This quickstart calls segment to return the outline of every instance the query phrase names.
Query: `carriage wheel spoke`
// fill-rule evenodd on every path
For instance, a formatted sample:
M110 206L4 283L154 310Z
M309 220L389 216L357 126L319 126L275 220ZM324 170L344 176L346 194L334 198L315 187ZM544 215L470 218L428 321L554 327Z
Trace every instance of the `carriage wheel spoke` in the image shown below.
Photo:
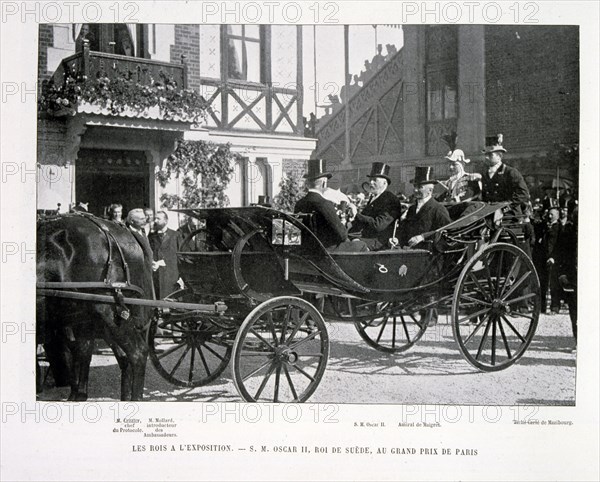
M508 359L511 359L512 357L507 338L501 320L498 320L498 324L503 341L507 355Z
M188 382L191 382L193 379L194 366L196 346L192 345L190 362L188 376Z
M188 345L187 344L186 349L180 357L177 362L173 368L170 373L170 376L174 376L173 375L177 369L178 369L186 355L190 349L190 346Z
M494 366L496 362L496 319L494 318L492 322L492 344L491 351L492 349L491 358L491 365Z
M365 323L365 328L372 327L372 324L379 318L375 316L372 319ZM389 317L389 313L386 313L384 316L384 322L381 323L386 323L387 318Z
M500 296L504 293L507 287L508 280L510 279L519 271L520 267L520 261L521 261L519 257L516 257L504 281L502 288L500 292ZM518 267L519 269L516 268Z
M480 299L474 298L468 295L462 294L461 293L460 297L467 300L484 306L491 307L492 305L493 304L488 302Z
M211 348L208 344L203 344L204 348L211 352L211 353L222 361L223 361L226 359L222 356L217 352Z
M514 313L512 312L508 315L520 318L526 318L533 321L534 320L534 316L524 313Z
M294 398L294 401L298 401L298 396L296 392L295 388L287 367L284 363L283 367L286 378L291 391Z
M487 324L483 335L480 343L478 349L477 353L475 357L478 360L480 356L488 334L489 332L490 325L492 321L491 318L490 318Z
M274 346L278 346L278 337L277 337L275 328L273 320L273 314L270 310L267 314L267 320L273 341Z
M501 297L504 300L506 300L523 282L528 278L532 271L528 271L520 277L518 281L513 284L508 292L502 294Z
M503 315L502 317L507 324L511 329L524 344L526 341L523 337L516 329L508 319Z
M376 341L377 344L379 344L379 342L383 334L385 327L386 326L389 319L389 315L386 315L383 322L377 338Z
M309 341L314 339L317 336L321 334L321 330L319 330L312 333L294 344L295 345L290 346L290 349L293 350L305 343Z
M493 298L495 291L496 293L495 285L492 279L491 274L488 263L488 257L486 257L485 260L484 265L484 269L489 286L489 292L492 298Z
M291 314L292 310L290 306L288 306L284 317L282 331L280 340L280 344L284 344L285 342L285 336L286 334L289 321L291 318Z
M409 343L411 343L412 339L411 341L410 335L408 331L407 323L406 323L404 318L401 314L400 316L401 320L403 326L404 332L406 336L408 344ZM395 334L395 329L394 331L394 336Z
M538 296L534 293L530 293L510 300L505 300L506 304L510 305L515 303L521 301L532 298Z
M266 361L263 364L253 371L245 376L242 380L245 381L251 377L255 375L267 366L273 363L273 361L271 358Z
M158 354L157 358L160 360L161 359L169 355L175 351L187 345L185 344L187 343L183 342L181 343L168 349L162 353Z
M466 339L464 342L465 347L471 340L472 340L475 335L480 329L488 318L487 316L481 319L473 331Z
M275 369L276 365L277 364L273 363L272 364L269 370L265 375L262 382L257 391L254 397L255 401L259 399L260 395L266 386L270 377Z
M500 286L500 282L502 271L503 260L504 254L504 250L500 250L500 258L498 263L496 280L497 280L495 295L495 296L499 296L501 288Z
M302 316L302 317L298 319L291 334L290 335L287 340L287 346L291 343L301 326L305 323L308 318L310 314L309 312L305 312Z
M487 307L483 309L473 313L469 314L462 318L461 317L458 321L458 325L464 322L472 319L488 312L489 312L489 307L488 309Z
M209 377L211 374L208 364L200 346L198 346L197 349L204 367L206 372Z
M298 366L296 364L290 363L290 367L291 366L297 370L302 374L313 382L315 381L314 377L309 374L302 369Z
M261 341L265 344L273 351L276 349L263 337L258 333L256 332L254 328L251 328L249 331L253 334Z
M274 395L273 402L276 403L278 402L279 390L280 379L281 371L281 365L278 365L276 370L275 381Z
M491 296L487 293L485 289L481 284L473 272L469 271L469 277L473 280L479 291L481 295L485 297L486 299L491 300Z
M304 353L302 354L296 354L296 355L298 358L303 357L317 357L322 358L324 354L320 353Z

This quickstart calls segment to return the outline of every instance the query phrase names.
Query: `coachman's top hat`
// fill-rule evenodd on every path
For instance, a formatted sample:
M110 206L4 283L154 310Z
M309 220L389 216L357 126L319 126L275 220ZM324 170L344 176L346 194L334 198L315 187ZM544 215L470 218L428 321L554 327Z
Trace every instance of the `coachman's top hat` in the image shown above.
M452 151L449 151L447 155L446 154L445 159L451 162L460 162L464 164L470 163L470 159L466 159L465 156L464 152L460 149L456 149Z
M332 173L327 172L326 161L325 159L309 159L307 165L307 173L303 176L309 180L315 180L322 177L327 177L328 179L332 177Z
M372 165L371 171L369 175L366 176L370 178L379 177L383 178L387 180L388 184L391 184L391 180L389 176L390 166L384 163L380 162L373 162Z
M415 178L410 181L413 185L418 186L426 184L433 184L438 181L431 179L432 169L430 166L415 166Z
M498 134L493 136L486 136L485 149L481 151L485 154L488 154L494 152L507 152L505 148L502 146L503 140L503 134Z

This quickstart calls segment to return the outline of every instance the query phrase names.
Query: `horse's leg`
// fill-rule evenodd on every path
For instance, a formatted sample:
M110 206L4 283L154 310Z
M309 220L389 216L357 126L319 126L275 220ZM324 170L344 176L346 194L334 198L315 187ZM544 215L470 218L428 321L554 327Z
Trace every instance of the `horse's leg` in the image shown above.
M121 372L121 400L130 400L131 396L132 376L131 369L127 355L116 342L112 337L109 328L105 325L104 334L104 339L113 351Z
M68 399L70 401L86 401L88 396L88 389L89 373L93 351L95 344L94 336L95 338L94 328L92 323L86 323L74 330L73 337L70 341L70 350L72 354L71 385L71 393Z
M105 332L106 338L112 340L115 346L111 345L121 369L122 384L121 382L121 400L125 401L134 400L141 400L143 396L146 363L148 352L146 341L142 334L134 327L133 316L127 320L121 320L118 326L114 320L114 313L112 308L101 308L104 310L106 331ZM120 355L123 353L124 357Z

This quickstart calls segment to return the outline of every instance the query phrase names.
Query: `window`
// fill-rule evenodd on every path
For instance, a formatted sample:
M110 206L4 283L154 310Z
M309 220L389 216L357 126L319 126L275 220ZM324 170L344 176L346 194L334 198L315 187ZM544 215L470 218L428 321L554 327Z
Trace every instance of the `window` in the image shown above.
M456 75L452 75L452 71L429 72L427 83L427 109L428 115L427 117L429 121L440 121L446 119L452 119L457 117L457 96Z
M255 25L227 25L225 33L227 52L227 79L236 79L259 83L261 82L261 40L260 27Z

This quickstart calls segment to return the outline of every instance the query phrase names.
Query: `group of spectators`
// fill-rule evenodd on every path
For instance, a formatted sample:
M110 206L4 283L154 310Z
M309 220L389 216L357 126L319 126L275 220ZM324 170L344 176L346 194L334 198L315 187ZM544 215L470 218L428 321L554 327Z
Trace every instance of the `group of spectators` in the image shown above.
M110 205L107 214L108 220L127 226L142 247L149 264L152 268L155 297L159 299L163 299L177 289L183 287L183 282L179 275L177 260L177 252L181 250L184 242L188 241L186 249L192 251L200 250L200 245L203 241L202 233L198 233L192 238L188 240L190 234L197 231L201 228L201 221L191 216L187 217L185 224L176 231L168 227L168 215L166 211L159 211L155 214L152 208L138 208L130 210L124 222L123 217L123 206L117 203Z

